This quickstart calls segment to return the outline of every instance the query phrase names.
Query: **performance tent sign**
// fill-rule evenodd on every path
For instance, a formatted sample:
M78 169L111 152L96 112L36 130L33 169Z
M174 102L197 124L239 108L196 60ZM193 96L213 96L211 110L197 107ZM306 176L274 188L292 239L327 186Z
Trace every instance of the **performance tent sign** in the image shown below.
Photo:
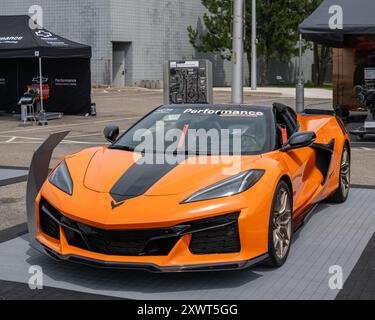
M62 112L66 114L81 114L89 112L91 101L91 73L90 69L91 47L86 45L80 44L61 37L45 29L40 28L33 29L29 27L30 16L0 16L0 110L11 111L15 109L20 96L31 86L43 89L44 109L49 112ZM42 77L39 75L42 70ZM41 71L39 63L41 63Z

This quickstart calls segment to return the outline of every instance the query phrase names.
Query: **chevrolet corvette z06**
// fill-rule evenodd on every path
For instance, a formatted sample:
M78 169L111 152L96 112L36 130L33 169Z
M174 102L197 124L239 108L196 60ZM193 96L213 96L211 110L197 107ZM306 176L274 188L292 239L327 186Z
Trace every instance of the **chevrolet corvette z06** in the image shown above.
M331 112L307 110L299 114L280 103L269 107L225 105L173 105L161 106L146 116L120 136L118 127L110 125L105 128L105 136L111 144L88 149L65 157L49 172L48 167L53 149L63 140L67 132L52 134L34 155L29 176L27 199L28 226L33 246L57 259L110 268L144 269L155 272L169 272L240 269L262 262L278 268L284 264L291 249L293 233L303 222L305 217L323 200L339 203L346 202L350 187L350 140L342 122Z

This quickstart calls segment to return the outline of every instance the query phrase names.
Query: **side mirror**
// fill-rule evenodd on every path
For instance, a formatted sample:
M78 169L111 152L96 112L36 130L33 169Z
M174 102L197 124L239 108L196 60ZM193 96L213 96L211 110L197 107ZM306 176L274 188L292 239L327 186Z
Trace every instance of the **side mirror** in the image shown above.
M115 142L119 135L119 127L114 125L107 125L104 130L104 135L107 141L111 143Z
M290 138L286 144L282 147L281 151L287 152L286 151L298 149L311 146L315 141L317 138L315 132L295 132Z

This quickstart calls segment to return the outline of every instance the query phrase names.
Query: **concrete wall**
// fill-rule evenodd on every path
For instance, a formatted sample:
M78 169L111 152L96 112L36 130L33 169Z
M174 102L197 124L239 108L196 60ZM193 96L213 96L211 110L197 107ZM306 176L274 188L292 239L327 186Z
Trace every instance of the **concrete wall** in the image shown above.
M205 7L201 4L201 0L191 0L187 1L181 0L111 0L111 15L112 41L116 41L132 42L132 55L128 58L132 60L132 70L127 70L127 84L130 85L138 84L141 80L158 80L162 79L162 66L164 61L178 59L202 58L207 56L196 53L189 41L187 27L191 25L195 28L201 24L201 18L205 11ZM231 73L230 63L221 61L223 60L216 55L209 55L210 60L214 63L215 84L220 85L225 85L231 82L228 78Z

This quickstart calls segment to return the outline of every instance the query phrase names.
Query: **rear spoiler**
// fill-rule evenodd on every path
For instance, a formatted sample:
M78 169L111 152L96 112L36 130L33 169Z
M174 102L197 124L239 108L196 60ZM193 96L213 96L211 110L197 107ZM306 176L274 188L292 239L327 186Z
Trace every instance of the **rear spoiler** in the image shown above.
M328 110L314 109L305 109L303 113L307 115L325 115L336 116L336 112L332 110Z
M35 201L38 194L49 173L49 166L53 151L63 140L69 133L69 131L65 131L51 134L36 151L33 156L30 167L27 185L26 201L27 221L29 234L31 243L35 241L37 231L36 220L36 212Z

